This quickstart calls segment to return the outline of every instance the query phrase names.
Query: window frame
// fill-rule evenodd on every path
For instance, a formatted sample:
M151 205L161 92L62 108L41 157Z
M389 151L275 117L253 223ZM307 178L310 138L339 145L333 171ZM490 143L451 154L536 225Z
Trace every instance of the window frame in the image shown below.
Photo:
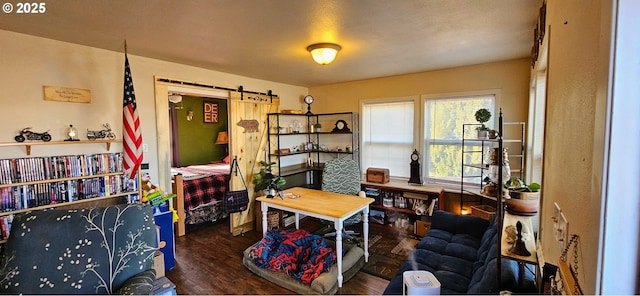
M421 169L422 179L425 184L436 184L450 187L459 185L459 182L454 182L450 180L446 181L442 179L432 178L428 178L428 147L426 147L427 140L423 137L425 130L425 124L427 120L425 112L427 101L442 99L452 99L464 97L479 96L494 96L494 110L491 110L494 117L501 104L501 89L488 89L475 91L428 94L423 94L414 96L410 96L383 98L361 99L359 103L360 107L360 126L364 128L366 119L364 113L365 104L377 104L394 103L404 101L413 101L414 105L414 116L413 139L414 148L420 152L421 158ZM447 145L462 144L460 140L446 140L435 140L438 142L447 143ZM390 179L395 180L405 181L409 179L392 174ZM364 133L361 132L360 136L361 147L364 148ZM360 154L360 164L365 156L365 151L363 148ZM410 152L407 156L407 168L409 165ZM366 173L366 168L361 167L362 174Z
M487 89L489 90L484 90L436 94L427 94L421 95L420 101L421 115L420 119L421 137L421 155L424 155L428 157L430 151L427 143L427 139L422 137L425 133L427 117L425 113L427 101L454 99L459 99L468 97L494 96L493 110L490 110L495 123L497 119L497 111L501 101L501 89ZM432 178L428 176L429 168L429 163L425 159L422 166L422 176L426 184L436 184L444 186L459 186L461 181L457 181L437 178ZM433 142L436 143L444 143L447 145L454 145L461 146L462 142L461 139L448 140L443 139L439 139ZM458 128L462 129L462 125ZM467 122L470 123L477 123L475 122ZM465 181L466 184L469 181Z
M421 152L421 148L415 144L420 142L419 139L420 132L416 130L416 125L420 117L416 113L416 108L419 108L420 102L420 95L414 96L405 96L399 97L383 98L361 99L359 103L360 107L360 125L361 129L359 137L361 150L359 163L363 164L365 146L364 141L365 113L365 105L372 104L386 104L404 102L412 102L414 110L412 140L414 147L406 155L408 160L414 148ZM408 178L391 175L391 179L398 180L408 180ZM366 173L366 168L361 166L361 171L363 175ZM409 161L407 161L407 168L409 168Z

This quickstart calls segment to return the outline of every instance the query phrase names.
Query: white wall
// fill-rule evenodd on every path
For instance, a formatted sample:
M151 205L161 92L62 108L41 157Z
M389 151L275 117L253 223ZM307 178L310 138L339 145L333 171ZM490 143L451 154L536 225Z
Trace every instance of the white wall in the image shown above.
M0 30L0 42L2 49L0 56L0 109L4 113L0 118L0 142L14 142L14 137L23 127L32 127L35 132L49 130L54 140L63 140L65 129L72 123L79 131L82 139L86 139L86 129L98 130L103 123L110 123L118 139L122 139L122 120L124 57L123 52L116 52ZM136 56L134 48L129 48L128 55L133 78L141 123L144 143L149 145L149 151L145 153L144 162L149 163L152 180L157 179L157 151L154 88L154 76L159 76L237 89L242 84L245 90L264 92L271 90L281 98L281 109L302 109L302 96L307 95L307 88L261 80ZM91 104L44 101L42 85L50 85L91 90ZM106 145L58 145L54 146L33 146L31 156L57 155L106 152ZM1 158L26 157L24 147L2 147L0 152ZM111 151L121 151L122 144L113 144Z

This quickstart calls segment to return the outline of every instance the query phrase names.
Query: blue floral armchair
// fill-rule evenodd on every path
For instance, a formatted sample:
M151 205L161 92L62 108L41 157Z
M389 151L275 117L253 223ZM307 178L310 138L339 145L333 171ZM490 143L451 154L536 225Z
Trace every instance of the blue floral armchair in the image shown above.
M150 294L155 280L155 272L152 268L154 252L157 248L157 238L152 210L150 206L133 204L112 206L103 208L40 210L17 214L13 220L10 236L4 247L0 264L0 293L17 294Z

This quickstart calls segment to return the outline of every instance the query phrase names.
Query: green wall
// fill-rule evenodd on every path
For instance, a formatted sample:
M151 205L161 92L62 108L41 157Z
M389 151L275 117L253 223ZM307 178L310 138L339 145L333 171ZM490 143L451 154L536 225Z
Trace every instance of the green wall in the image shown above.
M226 151L227 145L220 145L215 143L218 132L228 130L228 124L227 101L223 99L203 98L197 97L183 96L182 104L183 108L177 110L179 147L180 153L180 166L186 166L196 164L205 164L220 161L226 156ZM203 113L203 102L210 102L218 104L218 123L205 123ZM190 121L187 120L188 111L193 111L193 119Z

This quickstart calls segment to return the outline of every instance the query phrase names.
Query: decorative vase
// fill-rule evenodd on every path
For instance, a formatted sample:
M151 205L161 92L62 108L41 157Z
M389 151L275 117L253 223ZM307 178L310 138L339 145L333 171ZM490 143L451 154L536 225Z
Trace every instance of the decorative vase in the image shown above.
M502 158L502 178L503 184L507 182L511 177L511 171L509 163L508 148L503 148L501 153L499 152L499 148L493 148L491 151L491 155L490 157L491 161L489 167L488 177L490 178L493 183L498 183L498 173L500 157Z
M505 200L507 212L508 211L513 214L520 215L533 215L538 212L539 204L539 192L528 192L510 191L509 198Z

